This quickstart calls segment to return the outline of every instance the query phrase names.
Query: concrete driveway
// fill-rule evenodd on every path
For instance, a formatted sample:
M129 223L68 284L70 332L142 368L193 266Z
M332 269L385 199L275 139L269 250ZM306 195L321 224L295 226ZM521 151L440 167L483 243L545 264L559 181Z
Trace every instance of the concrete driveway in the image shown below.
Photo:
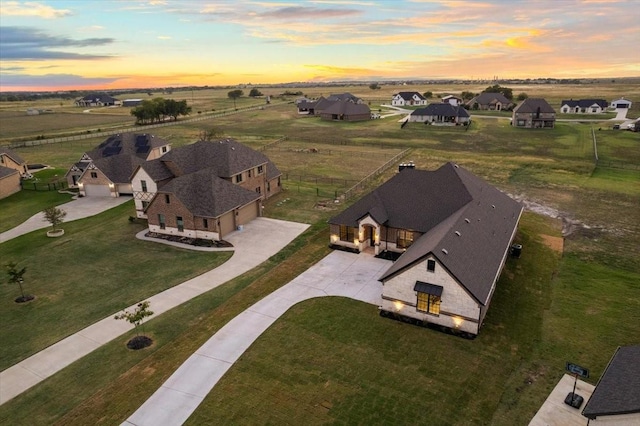
M127 426L182 425L199 405L219 380L259 336L292 306L302 301L316 297L335 296L347 297L376 305L380 304L382 289L382 284L376 280L393 262L378 259L367 253L355 254L339 251L334 251L293 280L238 315L215 334L178 368L171 377L133 414L122 424Z
M282 249L304 231L310 225L265 218L258 218L244 226L243 231L235 231L225 239L234 245L234 254L229 260L213 270L145 299L150 301L154 314L151 318L161 314L242 274L258 265ZM114 313L1 372L0 373L0 405L16 396L101 346L134 328L129 323L113 319ZM138 302L122 309L134 310Z
M67 222L92 216L103 212L107 210L120 205L132 199L132 197L124 196L115 198L113 197L83 197L75 199L58 207L68 213L63 221ZM18 226L0 234L0 243L31 232L35 230L47 228L51 226L44 218L44 214L39 212Z

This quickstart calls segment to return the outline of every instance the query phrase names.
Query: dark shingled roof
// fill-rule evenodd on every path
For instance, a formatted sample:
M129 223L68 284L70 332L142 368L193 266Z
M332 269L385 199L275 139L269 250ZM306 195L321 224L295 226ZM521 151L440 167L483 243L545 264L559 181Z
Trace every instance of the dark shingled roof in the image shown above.
M172 162L184 174L189 174L207 168L214 168L218 176L229 178L239 173L262 164L268 163L269 159L265 155L242 144L232 139L225 139L216 141L199 141L193 144L188 145L173 149L163 156L161 160L165 162Z
M422 100L426 99L418 92L399 92L395 95L398 95L404 99L405 101L409 101L412 100L414 95L417 95L418 99Z
M580 108L589 108L595 104L599 105L603 109L608 108L608 101L601 99L586 99L574 100L564 100L561 102L561 106L568 105L571 109L577 106Z
M19 164L21 164L25 163L24 159L12 150L10 148L6 147L2 146L4 147L0 147L0 155L4 154L11 158L14 161Z
M322 110L322 113L328 114L349 115L359 115L370 114L370 109L368 105L362 104L356 104L349 101L337 101L328 107Z
M169 145L168 141L150 134L127 133L123 133L111 136L101 143L98 147L86 154L93 160L100 158L116 155L134 155L141 158L147 159L150 149L159 147Z
M138 168L142 168L155 182L157 182L174 177L173 173L167 168L161 158L148 161L141 164ZM131 179L133 176L137 170L137 167L132 173Z
M514 113L536 113L539 107L541 113L555 113L556 111L547 103L545 99L539 98L527 98L514 108Z
M433 103L423 108L419 108L413 111L410 115L419 116L433 116L456 117L469 117L468 111L461 106L454 106L448 103Z
M0 178L4 178L10 176L14 174L18 174L19 173L17 170L10 168L2 166L0 166Z
M260 194L246 189L218 177L213 169L205 169L187 175L179 176L168 183L157 193L172 193L179 199L192 214L202 217L217 217L235 208L248 204L261 198Z
M334 94L329 95L327 99L330 101L345 101L353 103L357 103L362 100L361 99L348 92L344 92L346 93Z
M145 160L135 156L123 154L97 159L92 163L109 178L113 183L130 183L130 180L132 173L137 167L145 162Z
M500 267L518 223L522 208L517 202L465 169L448 162L436 171L426 171L414 169L405 169L340 214L330 219L329 223L356 226L359 219L369 214L377 221L389 227L412 230L423 233L379 279L383 281L402 271L430 254L434 255L481 304L486 304Z
M614 354L597 384L591 397L583 410L582 414L590 419L594 419L598 416L627 414L632 413L640 413L640 345L619 347Z
M91 93L79 99L79 100L96 102L107 103L113 103L118 100L107 94L103 93Z
M508 99L501 93L484 92L481 93L470 101L469 104L477 103L481 105L488 105L492 103L496 103L499 102L503 104L509 104L513 102Z

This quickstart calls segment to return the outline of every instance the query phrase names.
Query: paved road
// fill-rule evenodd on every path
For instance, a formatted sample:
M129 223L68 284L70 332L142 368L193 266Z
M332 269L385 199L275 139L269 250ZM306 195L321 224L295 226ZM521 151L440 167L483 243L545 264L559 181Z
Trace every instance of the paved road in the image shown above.
M393 262L379 259L368 253L355 254L339 251L334 251L293 280L238 315L215 334L178 368L171 377L132 415L122 425L127 426L182 425L196 409L219 380L259 336L293 305L310 298L329 296L342 296L378 305L382 291L382 285L377 279Z
M227 236L226 240L233 244L235 249L234 255L226 262L217 268L146 299L150 301L154 314L152 318L224 283L255 267L282 249L306 229L309 225L266 218L258 218L246 225L242 231L236 231ZM134 328L124 321L118 321L113 318L115 312L106 318L58 342L0 373L0 405L28 389L99 347ZM123 309L135 309L137 303Z

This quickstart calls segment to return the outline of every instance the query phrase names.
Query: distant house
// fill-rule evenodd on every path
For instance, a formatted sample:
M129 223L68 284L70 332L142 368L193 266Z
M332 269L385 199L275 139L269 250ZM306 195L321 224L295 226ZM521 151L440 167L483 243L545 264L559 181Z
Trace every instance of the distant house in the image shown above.
M122 101L122 106L125 107L134 107L138 106L142 104L142 99L126 99Z
M315 113L316 105L317 101L303 100L299 101L301 102L296 102L296 103L298 110L298 114L305 115L314 115Z
M95 107L112 106L119 105L122 103L118 99L114 98L107 94L102 93L93 93L86 96L75 101L75 106L86 107Z
M383 284L380 310L384 316L403 317L424 324L432 323L476 336L481 327L495 289L496 283L508 256L522 211L520 204L463 168L450 162L434 171L428 171L406 168L338 215L330 219L330 243L332 247L359 252L370 251L374 254L396 253L397 260L379 279Z
M107 196L116 197L126 194L132 194L131 182L130 178L133 171L137 166L145 162L159 157L170 151L170 144L165 140L150 134L124 133L110 136L95 149L83 154L79 161L70 167L65 176L69 187L78 187L81 195L86 196Z
M420 106L423 105L427 105L427 99L423 97L420 93L416 92L400 92L393 95L391 102L392 106L412 106L416 105Z
M471 109L478 110L490 110L494 111L507 110L512 107L514 103L508 99L501 93L484 92L468 101L466 105Z
M579 100L563 100L561 103L561 107L560 109L561 113L579 113L598 114L604 112L608 106L607 100L599 99L583 99Z
M631 107L632 103L630 100L624 98L624 97L617 100L612 101L611 103L611 107L614 108L618 109L619 108L623 109L627 109Z
M597 384L590 398L583 409L582 414L589 419L588 423L595 426L600 425L640 425L640 345L634 346L618 347Z
M512 114L512 124L515 127L530 128L554 128L556 117L556 112L543 98L528 98L515 107Z
M21 190L21 180L20 173L15 169L3 166L0 166L0 199L5 198Z
M454 106L448 103L432 103L423 108L415 109L409 116L409 122L424 122L429 124L458 125L466 124L470 121L470 117L466 109L461 106Z
M25 160L15 152L9 148L0 146L0 166L3 167L15 170L19 173L19 176L25 178L30 176L27 164Z
M453 106L457 106L462 104L462 98L452 95L448 95L441 98L442 103L448 103L452 105Z
M281 172L265 155L231 139L215 141L201 141L174 149L162 157L139 165L131 177L137 217L148 219L150 232L213 240L219 240L229 233L262 215L262 201L276 194L281 190Z
M343 101L350 102L356 104L364 104L364 100L350 93L346 92L345 93L333 94L329 95L326 100L333 101Z
M331 102L331 104L323 108L319 113L320 117L324 120L341 121L362 121L371 119L371 110L366 104L358 103L354 103L350 101L339 100L335 101L331 101L327 99L327 102ZM317 107L316 105L316 114L318 114Z

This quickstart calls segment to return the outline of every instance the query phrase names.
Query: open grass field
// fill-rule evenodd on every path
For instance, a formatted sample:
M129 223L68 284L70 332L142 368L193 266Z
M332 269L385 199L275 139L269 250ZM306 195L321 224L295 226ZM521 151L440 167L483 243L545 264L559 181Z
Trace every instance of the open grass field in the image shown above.
M125 349L126 336L105 346L1 407L0 423L115 424L123 421L202 343L231 318L327 254L326 220L345 206L332 203L331 193L366 175L405 148L419 168L433 169L446 161L455 161L509 193L541 205L547 216L526 213L517 238L524 246L522 259L510 260L501 278L481 335L471 341L377 317L376 307L344 299L311 300L296 306L266 332L225 376L190 420L190 424L217 423L365 423L481 424L526 425L561 376L567 359L590 368L594 384L617 346L640 343L640 227L637 216L640 193L640 171L629 167L639 163L640 141L637 133L611 130L600 124L559 123L555 130L531 131L511 128L504 118L476 119L469 130L412 124L401 129L396 117L363 123L332 123L298 116L292 103L196 123L181 123L153 132L179 145L194 141L201 130L210 128L265 152L289 178L282 181L285 191L265 203L266 216L315 224L286 250L249 273L147 323L156 345L136 354ZM17 150L27 160L64 168L102 140L28 148ZM529 96L618 98L640 96L640 87L611 84L587 94L584 87L530 86ZM128 224L125 204L121 216L92 241L96 268L108 268L100 261L122 243L132 254L138 241L126 247L127 233L138 224ZM34 234L0 245L0 256L28 253L40 247ZM63 268L66 252L50 250L39 257L51 257L61 279L77 280L74 268ZM560 236L564 227L564 251L559 253L546 245L545 235ZM373 92L365 87L312 89L324 94L348 90L355 94ZM88 311L102 308L113 301L104 297L84 302ZM597 135L600 166L595 166L591 126ZM9 306L17 289L4 285L2 297ZM64 224L65 231L79 233L83 222ZM392 175L393 169L369 183L369 188ZM105 233L119 236L118 244L103 239ZM196 269L201 262L196 254L187 254ZM96 230L112 218L96 217ZM303 175L321 178L316 182L295 177ZM624 164L627 168L609 167L606 161ZM45 289L28 287L38 297ZM143 266L141 273L156 273ZM0 224L6 209L0 208ZM27 198L13 202L21 206Z

